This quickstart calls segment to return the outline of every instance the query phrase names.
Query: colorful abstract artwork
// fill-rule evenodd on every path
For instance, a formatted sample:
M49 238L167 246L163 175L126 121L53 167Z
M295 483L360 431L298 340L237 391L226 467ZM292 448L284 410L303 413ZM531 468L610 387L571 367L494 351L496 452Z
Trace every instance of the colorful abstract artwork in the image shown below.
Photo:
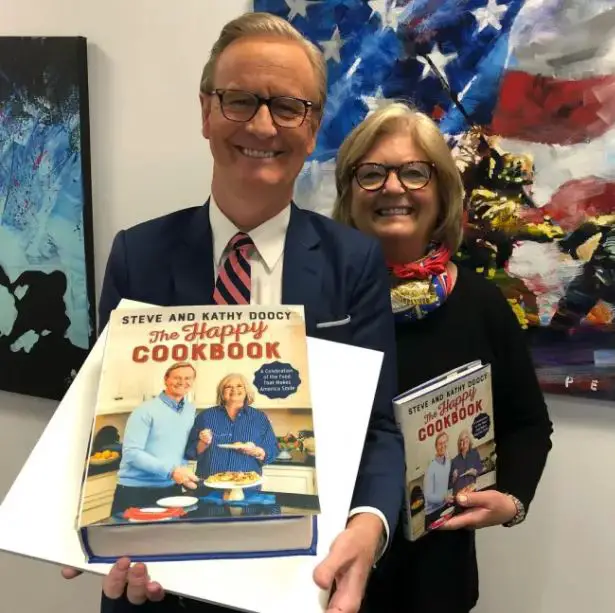
M0 37L0 390L54 399L61 399L85 359L93 343L95 331L89 128L86 40L78 37L39 38L27 37Z
M296 192L297 204L329 214L335 194L333 175L336 151L349 130L387 99L405 99L438 121L456 157L466 185L465 240L456 260L498 283L528 335L542 387L547 392L615 400L615 5L609 0L254 0L254 11L268 11L284 17L323 50L329 65L328 101L317 148L303 170Z

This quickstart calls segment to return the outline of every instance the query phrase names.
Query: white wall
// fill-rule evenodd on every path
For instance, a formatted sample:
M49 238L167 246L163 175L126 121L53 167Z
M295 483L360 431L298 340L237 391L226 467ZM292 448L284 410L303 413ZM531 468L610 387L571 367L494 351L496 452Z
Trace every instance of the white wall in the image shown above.
M112 237L117 230L159 214L203 202L207 196L211 169L209 150L199 131L198 85L200 73L211 44L224 22L249 7L248 0L183 0L179 2L149 0L0 0L0 35L83 35L89 39L90 98L97 295ZM615 495L615 480L610 469L615 445L615 406L564 399L549 399L556 431L554 452L527 524L514 530L490 529L479 536L482 598L476 613L578 613L580 609L602 612L612 610L610 576L615 567L611 557L615 542L611 518ZM97 611L99 580L89 576L69 583L60 579L57 567L0 554L1 612L56 613L75 610L75 602L84 613ZM54 403L0 392L0 447L3 456L0 494L7 490L54 410Z

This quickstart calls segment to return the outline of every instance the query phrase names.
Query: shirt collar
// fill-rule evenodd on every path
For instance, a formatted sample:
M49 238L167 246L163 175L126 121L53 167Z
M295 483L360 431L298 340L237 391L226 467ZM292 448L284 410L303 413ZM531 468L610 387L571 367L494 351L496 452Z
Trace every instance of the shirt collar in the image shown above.
M183 409L185 402L185 397L180 399L179 403L170 398L164 391L159 394L159 398L167 405L173 409L179 412Z
M290 219L291 209L290 204L278 214L252 230L248 233L267 268L270 272L283 254L286 234ZM224 215L211 195L209 207L209 217L212 234L214 259L216 267L220 266L228 241L240 230Z

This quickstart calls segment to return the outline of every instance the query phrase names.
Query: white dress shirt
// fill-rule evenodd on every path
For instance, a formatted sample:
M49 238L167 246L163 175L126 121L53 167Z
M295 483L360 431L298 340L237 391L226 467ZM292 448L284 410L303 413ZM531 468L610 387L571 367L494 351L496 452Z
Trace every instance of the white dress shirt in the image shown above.
M291 208L290 204L274 217L268 220L248 233L255 246L249 258L251 266L251 304L262 305L280 305L282 301L282 284L283 256L286 233L290 219ZM217 279L217 271L224 262L228 254L227 249L228 242L239 230L224 214L217 205L214 199L210 196L209 216L213 242L214 271Z
M290 204L277 215L247 233L255 245L249 258L251 266L251 304L264 305L282 305L282 277L285 239L291 212ZM230 240L240 230L224 215L211 195L209 202L209 215L213 244L214 271L217 279L218 268L224 263L228 254L227 247ZM384 524L386 535L380 549L381 554L389 540L389 526L384 515L380 510L370 507L355 507L350 512L350 517L359 513L368 512L377 515Z

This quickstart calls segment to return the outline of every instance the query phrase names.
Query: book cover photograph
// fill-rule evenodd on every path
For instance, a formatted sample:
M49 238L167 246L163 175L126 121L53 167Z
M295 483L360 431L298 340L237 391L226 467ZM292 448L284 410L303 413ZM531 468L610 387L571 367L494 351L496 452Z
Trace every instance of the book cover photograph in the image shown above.
M455 497L463 493L491 488L495 485L496 463L490 365L474 361L410 390L394 399L395 416L405 439L407 471L405 533L407 540L414 541L440 527L462 509L455 502Z
M305 323L303 307L204 306L200 307L159 307L111 312L77 522L85 550L90 559L113 558L128 554L135 558L262 554L289 552L308 553L315 543L315 516L320 512L315 461L316 443L312 416Z

